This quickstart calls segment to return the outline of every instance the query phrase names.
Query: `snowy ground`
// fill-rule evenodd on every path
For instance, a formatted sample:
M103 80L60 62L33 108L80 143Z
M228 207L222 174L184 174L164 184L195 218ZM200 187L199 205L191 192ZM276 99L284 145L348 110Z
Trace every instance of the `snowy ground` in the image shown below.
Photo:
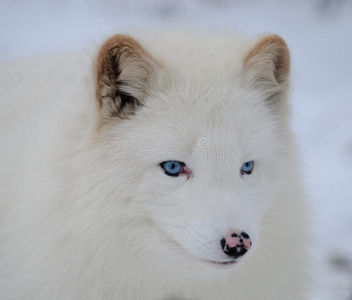
M242 1L220 0L180 0L176 1L148 0L104 0L100 1L38 0L0 0L0 62L40 53L58 52L81 48L93 42L100 41L111 34L139 28L160 28L179 27L212 30L239 30L251 35L266 32L278 33L284 37L292 51L293 69L293 85L292 100L294 111L294 128L297 133L307 167L306 173L307 183L316 215L314 222L320 242L316 255L322 259L321 272L324 278L322 287L315 292L313 299L322 300L328 299L345 300L352 300L352 58L352 0L266 1L254 0Z

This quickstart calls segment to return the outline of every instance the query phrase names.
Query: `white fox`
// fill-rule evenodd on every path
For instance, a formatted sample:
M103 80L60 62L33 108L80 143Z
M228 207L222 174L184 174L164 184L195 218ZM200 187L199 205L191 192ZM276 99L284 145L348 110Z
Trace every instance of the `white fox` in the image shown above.
M32 59L2 66L0 75L1 111L0 236L0 299L75 299L168 300L263 299L274 300L304 299L309 277L309 257L305 250L308 240L306 197L300 181L300 164L293 136L289 127L289 110L288 96L290 60L288 47L278 35L264 35L251 40L235 35L175 34L116 35L107 40L98 51Z

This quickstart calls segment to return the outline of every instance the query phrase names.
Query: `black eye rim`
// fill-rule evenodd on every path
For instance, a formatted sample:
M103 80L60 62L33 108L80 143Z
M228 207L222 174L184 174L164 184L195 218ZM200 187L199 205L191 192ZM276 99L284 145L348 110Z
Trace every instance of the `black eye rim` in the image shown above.
M164 161L159 164L162 169L163 169L165 174L171 177L177 177L182 173L183 169L186 165L184 162L176 160L166 160L168 161ZM170 173L164 168L164 164L169 163L172 162L180 164L181 166L182 167L180 172L173 174L174 173Z
M240 171L241 175L249 175L253 173L254 165L254 160L249 160L242 164ZM252 167L251 170L247 171L244 171L243 169L243 165L247 164L248 163L250 162L252 163Z

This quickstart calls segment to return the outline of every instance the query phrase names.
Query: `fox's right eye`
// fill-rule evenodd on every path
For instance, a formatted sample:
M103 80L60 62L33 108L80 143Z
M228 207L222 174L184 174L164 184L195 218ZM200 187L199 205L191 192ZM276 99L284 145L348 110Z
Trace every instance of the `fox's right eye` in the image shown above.
M161 168L164 170L165 174L169 176L176 177L178 176L184 171L185 163L177 161L165 161L160 164Z
M253 170L254 163L253 161L249 161L245 163L244 163L241 168L241 173L242 175L246 174L249 175L251 174Z

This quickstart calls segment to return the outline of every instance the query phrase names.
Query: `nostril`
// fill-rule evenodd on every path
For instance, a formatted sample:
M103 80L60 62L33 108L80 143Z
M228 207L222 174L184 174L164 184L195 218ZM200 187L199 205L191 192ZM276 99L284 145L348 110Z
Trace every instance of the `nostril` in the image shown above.
M242 256L248 251L252 244L251 240L248 234L244 232L238 233L240 232L233 232L225 236L225 238L221 239L220 243L224 253L231 257L236 259L237 258Z
M247 233L243 232L241 232L242 237L246 238L244 239L249 239L249 235Z

